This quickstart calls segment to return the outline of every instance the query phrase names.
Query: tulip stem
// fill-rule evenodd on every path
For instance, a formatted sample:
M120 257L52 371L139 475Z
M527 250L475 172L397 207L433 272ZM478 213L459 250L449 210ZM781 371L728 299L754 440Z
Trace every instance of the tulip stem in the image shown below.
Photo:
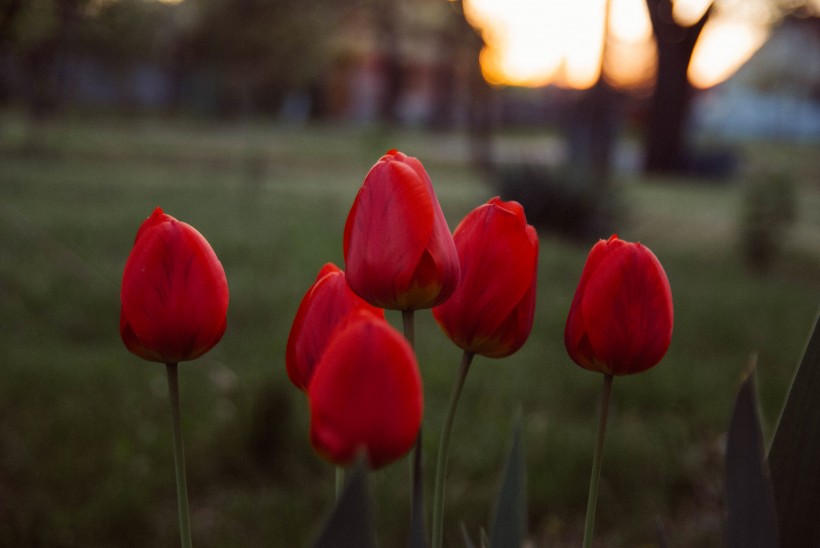
M414 315L414 310L402 310L402 319L404 335L406 339L409 343L415 352L415 338Z
M412 491L411 500L411 530L415 534L422 534L424 531L423 494L423 478L422 463L423 459L422 450L422 429L420 426L418 435L410 461L410 483ZM404 336L415 353L415 339L414 310L402 310L402 321Z
M583 548L589 548L592 544L595 516L597 503L600 473L602 465L602 459L607 423L609 403L611 393L613 378L612 374L604 374L604 381L601 395L598 430L596 442L594 450L586 516L586 521L584 531Z
M458 375L453 386L441 435L436 471L433 512L432 541L433 548L441 548L443 543L443 524L445 487L449 442L458 401L475 353L464 351Z
M345 484L345 470L343 466L335 466L335 497L337 501L340 497L342 493Z
M178 507L181 547L190 548L192 544L189 513L183 441L181 427L178 370L178 363L167 363L166 367L169 391L169 397L171 409L174 450L175 471L178 501Z

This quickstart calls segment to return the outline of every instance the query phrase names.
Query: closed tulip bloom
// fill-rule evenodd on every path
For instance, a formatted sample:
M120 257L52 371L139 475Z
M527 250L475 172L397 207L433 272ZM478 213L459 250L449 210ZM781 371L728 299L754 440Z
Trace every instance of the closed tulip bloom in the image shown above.
M344 231L344 254L347 279L353 290L372 305L397 310L413 310L432 307L445 301L452 293L458 281L459 269L457 255L452 237L428 175L419 160L392 149L372 167L351 208Z
M498 358L510 355L519 349L527 339L532 327L534 313L539 242L535 229L527 223L523 207L515 201L505 202L496 197L472 211L463 219L454 232L454 239L461 267L460 282L450 299L433 309L434 317L451 340L465 351L489 357Z
M351 290L346 282L344 272L332 263L327 263L321 269L314 283L302 299L289 335L286 351L286 366L288 375L293 384L302 390L306 390L316 365L324 352L333 333L344 324L353 312L364 309L381 318L385 317L383 309L374 307L362 299Z
M421 426L423 406L422 384L415 356L408 342L384 320L366 312L359 312L347 325L336 332L316 367L307 391L310 410L310 432L312 444L319 454L333 463L342 465L349 464L362 452L372 468L379 468L403 456L414 446Z
M567 320L565 330L565 345L570 356L579 366L610 375L623 375L641 372L654 366L662 359L670 344L673 325L673 307L670 286L664 270L655 255L640 243L626 242L613 235L608 241L601 240L590 250Z
M158 207L139 228L133 248L127 260L122 280L120 332L126 347L133 353L147 360L165 363L176 363L197 358L217 344L225 330L229 294L225 272L211 246L195 228L166 214Z

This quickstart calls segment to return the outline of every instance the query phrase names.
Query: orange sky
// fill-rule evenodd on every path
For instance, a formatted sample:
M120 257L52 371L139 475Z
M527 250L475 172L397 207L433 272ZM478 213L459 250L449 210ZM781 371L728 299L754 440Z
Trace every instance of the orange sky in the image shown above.
M606 0L463 0L465 15L470 23L482 32L486 45L480 59L485 78L491 83L501 85L538 86L549 84L582 89L595 84L603 63L605 77L619 88L646 85L654 72L655 46L645 0L610 0L610 25L605 59L602 59ZM705 88L718 84L733 74L763 43L768 35L769 20L762 14L747 10L731 9L738 0L724 0L725 8L714 10L696 46L689 70L690 81L697 87ZM674 16L680 24L691 24L701 16L710 0L676 0L674 4Z

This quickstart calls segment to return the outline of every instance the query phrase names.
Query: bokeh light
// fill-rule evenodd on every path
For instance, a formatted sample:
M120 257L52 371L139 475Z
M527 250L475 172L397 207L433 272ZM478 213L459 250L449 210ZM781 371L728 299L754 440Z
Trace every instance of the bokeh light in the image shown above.
M656 48L645 0L611 0L608 29L606 23L607 0L580 0L573 2L558 0L463 0L466 19L481 32L486 45L479 58L485 79L492 84L535 87L550 84L583 90L595 84L603 68L605 79L617 88L630 88L651 84L656 64ZM765 42L770 22L763 17L749 18L747 9L742 17L730 6L726 9L715 9L705 27L694 51L689 73L690 82L697 87L711 87L730 77ZM689 26L696 22L709 6L711 0L676 0L672 14L679 24Z

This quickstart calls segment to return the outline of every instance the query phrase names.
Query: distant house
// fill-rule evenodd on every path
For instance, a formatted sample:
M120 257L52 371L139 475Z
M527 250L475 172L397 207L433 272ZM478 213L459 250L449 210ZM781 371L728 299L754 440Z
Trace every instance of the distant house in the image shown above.
M820 141L820 18L804 18L788 17L772 31L770 38L750 60L729 80L698 95L693 106L693 128L699 135L740 138L770 138L800 141Z

